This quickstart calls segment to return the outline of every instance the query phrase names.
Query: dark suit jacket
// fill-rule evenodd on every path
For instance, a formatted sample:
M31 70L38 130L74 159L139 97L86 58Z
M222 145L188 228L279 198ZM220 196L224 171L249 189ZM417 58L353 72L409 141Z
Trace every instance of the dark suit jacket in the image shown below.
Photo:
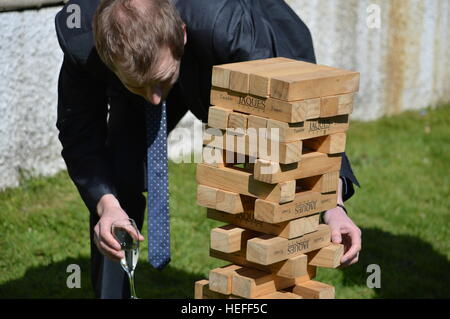
M189 108L203 122L207 122L212 65L279 56L314 62L315 58L311 36L307 27L283 0L173 0L187 26L188 40L182 60L179 80L167 97L168 127L172 129ZM127 104L142 105L145 101L127 90L113 73L101 62L94 47L91 22L99 0L70 0L56 16L55 23L59 43L64 53L64 60L60 74L58 92L58 110L57 127L59 131L59 138L63 146L62 155L68 168L69 173L87 206L91 208L95 207L101 196L108 193L116 194L117 179L113 178L110 148L114 147L108 140L108 135L111 129L107 122L108 104L124 98ZM344 183L343 197L346 201L354 192L353 183L359 185L344 153L341 174ZM74 3L81 7L81 28L68 28L66 21L72 12L67 12L67 6ZM145 148L143 141L126 141L130 143L142 143L140 147ZM143 180L144 169L139 180Z

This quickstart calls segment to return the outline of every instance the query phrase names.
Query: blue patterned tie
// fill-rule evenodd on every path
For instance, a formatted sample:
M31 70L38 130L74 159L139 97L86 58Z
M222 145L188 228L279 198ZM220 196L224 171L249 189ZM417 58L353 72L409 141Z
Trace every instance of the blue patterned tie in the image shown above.
M167 135L166 112L166 105L164 101L160 106L147 105L146 115L147 133L147 179L148 201L148 259L151 265L161 271L170 261L170 234L168 200L168 179L167 156Z

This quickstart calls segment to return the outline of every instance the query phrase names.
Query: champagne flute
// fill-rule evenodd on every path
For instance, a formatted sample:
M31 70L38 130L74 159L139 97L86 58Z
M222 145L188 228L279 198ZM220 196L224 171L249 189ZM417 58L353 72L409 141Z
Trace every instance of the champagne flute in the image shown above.
M119 242L122 251L124 251L124 258L122 258L120 262L122 267L127 274L129 279L130 287L131 299L138 299L135 292L134 283L134 271L136 267L138 261L139 253L139 231L134 220L129 218L127 219L121 219L114 221L111 227L111 231L116 240Z

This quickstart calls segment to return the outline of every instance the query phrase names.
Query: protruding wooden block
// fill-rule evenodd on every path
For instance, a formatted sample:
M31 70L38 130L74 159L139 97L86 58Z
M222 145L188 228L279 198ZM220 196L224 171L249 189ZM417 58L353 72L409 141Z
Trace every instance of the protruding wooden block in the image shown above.
M285 238L292 239L317 230L319 225L319 214L298 218L293 220L275 224L260 221L254 218L254 214L253 211L248 211L244 213L231 215L231 214L212 209L207 209L207 217L243 228L266 234L270 234Z
M344 245L332 243L328 246L322 248L315 251L310 252L307 254L308 260L309 265L320 267L329 268L336 268L341 265L340 261L344 253Z
M253 174L232 167L218 168L202 164L198 164L196 175L197 183L211 187L217 188L240 194L264 199L270 201L281 203L285 203L293 200L295 196L295 180L282 182L275 184L268 184L254 180Z
M346 141L346 133L334 133L329 135L310 139L303 140L303 146L318 152L330 154L334 154L341 153L345 151Z
M195 283L195 299L242 299L242 298L235 296L231 295L227 295L215 292L209 289L209 281L204 279L205 280L200 280Z
M258 234L256 232L238 227L234 225L226 225L224 226L218 227L211 230L210 245L211 249L217 250L222 252L229 253L240 251L244 242L245 242L250 238L256 237Z
M324 247L330 244L331 236L329 225L321 224L317 231L294 239L289 240L284 238L267 235L258 236L248 241L246 253L247 260L264 265L268 265L277 262Z
M274 203L260 199L255 200L255 205L254 218L260 221L270 223L280 223L301 217L308 216L319 212L328 210L336 207L337 201L337 192L332 193L322 194L320 192L310 191L296 193L294 201L283 204Z
M307 264L307 255L303 254L294 257L269 265L262 265L257 263L251 262L246 259L246 247L243 247L240 252L228 253L224 253L216 250L210 249L210 256L216 258L236 264L244 267L256 269L282 277L289 278L295 278L300 277L315 270L315 266L311 266Z
M256 160L254 168L254 176L255 180L272 184L290 180L294 180L306 178L314 176L322 175L340 170L342 158L340 155L332 155L316 152L309 152L311 153L302 154L300 163L282 164L276 162L259 159Z
M210 108L209 106L208 117L208 125L215 128L226 129L228 126L228 121L229 115L232 111L228 109L217 106L211 106Z
M315 275L315 268L312 274L309 273L303 276L295 278L288 278L276 276L276 275L249 268L242 268L233 272L232 294L238 296L245 298L255 298L276 292L277 291L312 279Z
M209 289L215 292L222 293L220 294L230 295L232 292L232 276L235 271L243 267L233 264L222 267L210 270L209 275Z
M296 285L293 290L294 293L299 295L306 299L335 299L335 289L333 286L316 281L311 280L309 281L303 282Z
M286 142L309 139L320 136L324 136L336 133L346 132L349 126L349 115L341 115L332 117L311 119L296 123L287 123L268 118L267 125L267 138L281 142ZM274 130L275 128L275 132L271 132Z

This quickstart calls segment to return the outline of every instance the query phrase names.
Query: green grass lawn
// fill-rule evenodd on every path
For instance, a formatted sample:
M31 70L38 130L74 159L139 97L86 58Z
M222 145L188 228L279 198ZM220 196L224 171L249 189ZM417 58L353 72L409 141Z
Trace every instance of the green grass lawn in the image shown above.
M348 136L346 149L354 170L362 186L347 203L351 217L362 230L363 247L358 264L342 269L319 269L317 280L336 286L336 298L363 298L450 297L450 195L449 191L450 131L450 104L442 107L419 112L410 112L368 123L352 122ZM92 298L89 270L88 212L66 172L62 172L53 177L24 180L19 188L7 190L0 193L0 298ZM210 229L222 224L206 218L206 210L196 205L195 164L178 164L170 163L170 189L172 262L162 273L154 270L146 263L147 251L144 243L136 274L136 290L140 298L192 298L195 280L207 278L209 270L227 263L208 256ZM81 289L67 289L67 267L70 263L82 267ZM366 286L368 264L378 264L381 268L381 289L371 289Z

